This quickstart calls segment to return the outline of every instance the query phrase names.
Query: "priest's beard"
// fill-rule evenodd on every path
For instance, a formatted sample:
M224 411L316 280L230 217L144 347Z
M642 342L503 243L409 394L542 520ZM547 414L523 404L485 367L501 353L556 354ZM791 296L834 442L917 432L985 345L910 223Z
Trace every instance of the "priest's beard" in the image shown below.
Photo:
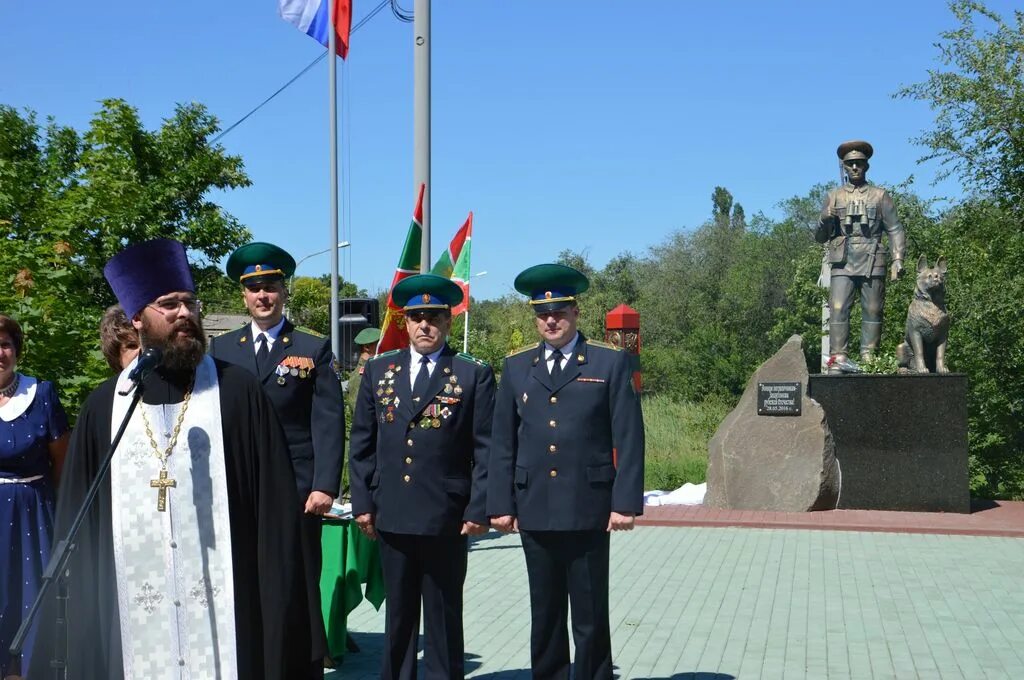
M162 335L144 314L141 318L142 326L139 332L143 348L150 347L161 349L163 353L162 366L171 371L193 372L206 354L206 339L200 318L179 319Z

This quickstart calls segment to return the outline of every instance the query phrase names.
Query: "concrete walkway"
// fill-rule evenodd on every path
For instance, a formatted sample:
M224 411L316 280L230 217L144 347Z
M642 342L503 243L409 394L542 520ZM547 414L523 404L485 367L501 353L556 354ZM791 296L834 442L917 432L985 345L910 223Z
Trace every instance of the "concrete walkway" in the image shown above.
M620 679L716 680L762 678L825 680L875 678L1001 678L1024 679L1024 539L1008 537L761 528L641 526L633 532L613 535L610 603L614 658ZM529 606L524 562L518 536L501 536L493 532L472 543L465 594L467 673L469 677L507 680L529 679ZM349 629L363 651L349 655L327 678L378 678L384 617L365 602L350 615Z

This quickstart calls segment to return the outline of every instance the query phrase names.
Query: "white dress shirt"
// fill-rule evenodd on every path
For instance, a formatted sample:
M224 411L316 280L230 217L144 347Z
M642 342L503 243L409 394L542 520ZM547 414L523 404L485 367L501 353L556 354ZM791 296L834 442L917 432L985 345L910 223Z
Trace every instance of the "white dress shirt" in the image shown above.
M421 358L423 355L418 352L410 345L410 366L409 375L411 388L415 386L415 380L421 367ZM443 343L440 348L427 356L429 361L427 365L428 377L432 376L438 358L445 346Z
M265 333L267 338L267 350L269 354L281 331L285 322L285 318L283 317L276 325L265 331L258 326L255 321L251 322L251 331L254 349L254 353L258 352L260 343L257 341L259 334Z
M571 357L574 349L579 337L578 331L570 341L560 348L556 349L546 342L544 343L545 359L549 373L553 368L555 352L560 352L566 357L561 366L564 370L567 364L567 359Z

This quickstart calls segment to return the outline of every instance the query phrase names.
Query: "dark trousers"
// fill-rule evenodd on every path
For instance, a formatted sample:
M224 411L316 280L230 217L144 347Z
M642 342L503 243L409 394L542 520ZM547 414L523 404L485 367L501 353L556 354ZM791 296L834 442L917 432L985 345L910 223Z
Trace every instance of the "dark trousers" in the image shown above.
M532 677L537 680L565 680L569 679L570 661L566 619L571 605L573 639L575 646L575 680L609 680L613 678L608 603L609 533L601 531L522 531L521 536L526 560L531 600L531 657Z
M300 528L300 542L303 555L303 562L310 621L311 647L311 660L314 677L322 676L324 659L327 654L327 644L322 611L320 588L320 580L322 564L322 553L321 538L322 520L321 516L302 514Z
M387 593L384 651L381 674L382 680L415 680L421 604L422 604L425 641L424 650L424 676L425 680L446 679L462 679L464 675L463 590L467 567L468 545L466 536L427 536L379 532L381 564Z

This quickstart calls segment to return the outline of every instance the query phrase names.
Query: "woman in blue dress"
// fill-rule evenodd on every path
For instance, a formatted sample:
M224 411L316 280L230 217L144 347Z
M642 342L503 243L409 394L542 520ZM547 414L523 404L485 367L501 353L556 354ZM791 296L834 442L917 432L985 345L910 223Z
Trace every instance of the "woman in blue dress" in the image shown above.
M0 678L17 678L28 666L32 652L32 635L27 639L21 659L11 658L8 649L24 615L31 606L39 587L41 572L49 560L55 492L68 442L68 422L52 383L38 380L15 371L22 350L24 336L18 323L9 317L0 314Z

